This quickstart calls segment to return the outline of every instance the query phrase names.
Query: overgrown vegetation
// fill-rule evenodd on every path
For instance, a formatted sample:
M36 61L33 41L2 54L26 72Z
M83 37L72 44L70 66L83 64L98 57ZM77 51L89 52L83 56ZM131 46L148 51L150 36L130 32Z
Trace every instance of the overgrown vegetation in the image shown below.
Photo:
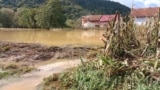
M45 78L43 83L44 87L44 89L42 90L54 90L52 89L59 90L151 90L149 89L155 90L159 90L160 88L159 84L160 85L159 81L157 81L157 74L160 74L160 72L157 70L153 72L153 66L148 63L154 62L152 61L135 61L134 63L130 64L124 61L117 61L113 60L110 58L101 57L97 60L86 63L85 62L85 66L82 65L76 69L70 72L64 73L59 76L56 74L47 78ZM102 63L98 62L101 61L102 61ZM102 64L103 62L103 66Z
M6 8L2 7L0 10L0 22L1 26L0 27L13 27L30 28L45 28L47 29L52 28L56 28L65 27L66 16L64 16L64 11L61 2L58 0L49 0L43 5L39 5L41 6L33 8L29 7L21 7L14 10L11 8ZM27 0L23 0L25 1Z
M31 67L33 66L29 66L24 64L20 64L12 62L13 63L1 63L0 66L0 79L6 78L10 76L23 74L31 71L35 68Z
M38 4L42 4L46 1L44 0L0 0L0 6L3 7L12 8L25 7L36 7L40 5Z
M48 78L44 79L44 90L50 90L57 89L62 90L60 89L67 90L121 90L159 90L160 88L160 64L159 59L160 53L160 39L159 16L156 16L150 19L149 20L144 26L138 26L134 23L133 19L124 22L123 18L119 17L119 14L117 14L114 21L110 23L110 25L104 34L104 38L103 41L105 45L103 53L100 53L100 56L92 61L86 62L84 63L82 60L82 65L73 71L65 73L58 75L54 75ZM140 31L137 30L142 28L144 32Z

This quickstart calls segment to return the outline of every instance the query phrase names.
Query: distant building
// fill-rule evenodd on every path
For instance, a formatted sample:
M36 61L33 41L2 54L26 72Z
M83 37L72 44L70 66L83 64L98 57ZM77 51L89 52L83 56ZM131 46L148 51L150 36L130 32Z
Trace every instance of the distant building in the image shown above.
M112 19L113 21L116 15L88 15L86 16L82 16L82 27L85 28L95 28L95 27L99 28L103 28L107 26L108 24L108 22L112 21Z
M136 9L132 9L130 15L131 13L131 16L135 18L135 23L139 25L140 25L146 22L147 18L153 17L154 16L160 13L159 9L160 11L160 8L159 7L155 7L153 8L149 7L151 8L142 8Z

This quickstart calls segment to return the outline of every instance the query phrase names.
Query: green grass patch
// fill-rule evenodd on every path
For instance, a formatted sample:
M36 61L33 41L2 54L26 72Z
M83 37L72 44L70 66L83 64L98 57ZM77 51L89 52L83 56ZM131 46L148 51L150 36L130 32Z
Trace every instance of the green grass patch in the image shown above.
M14 75L19 75L32 71L34 68L28 65L18 64L20 63L12 63L14 62L10 63L0 64L0 70L1 68L0 75L0 79L6 78Z
M9 76L9 73L7 72L0 72L0 79L5 78Z
M138 60L139 64L135 64L129 65L125 63L123 62L125 61L115 61L110 58L100 57L99 60L97 60L85 63L83 61L83 64L81 66L70 72L67 72L57 75L50 76L49 78L45 78L43 84L43 90L55 90L53 89L62 90L160 90L160 83L156 80L152 78L153 73L151 72L151 68L154 67L149 65L151 64L146 64ZM154 72L158 73L158 70L154 70ZM101 63L98 61L102 61Z

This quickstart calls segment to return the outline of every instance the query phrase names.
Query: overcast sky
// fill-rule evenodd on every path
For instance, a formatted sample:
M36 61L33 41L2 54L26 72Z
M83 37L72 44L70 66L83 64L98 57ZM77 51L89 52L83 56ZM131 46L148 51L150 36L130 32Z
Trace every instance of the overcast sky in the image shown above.
M131 8L133 4L134 9L135 8L139 8L152 7L160 7L160 0L112 0L110 1L115 1L125 5Z

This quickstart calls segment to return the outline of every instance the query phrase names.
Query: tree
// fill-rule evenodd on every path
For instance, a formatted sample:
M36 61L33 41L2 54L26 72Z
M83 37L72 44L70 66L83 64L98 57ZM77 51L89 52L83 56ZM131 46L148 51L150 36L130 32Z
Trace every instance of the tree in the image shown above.
M3 27L8 27L6 28L12 27L13 23L14 11L12 9L6 8L2 8L0 11L0 21L1 25L0 26Z
M14 18L15 22L17 22L16 26L18 26L28 28L36 28L36 19L35 21L36 10L31 8L32 9L26 8L19 8L16 13L16 14Z
M3 21L3 15L0 11L0 27L3 27L3 23L2 25Z
M61 3L59 0L49 0L46 5L40 7L40 8L36 16L37 24L39 27L43 28L47 28L47 29L51 28L55 28L64 27L65 25L66 17L65 17Z

